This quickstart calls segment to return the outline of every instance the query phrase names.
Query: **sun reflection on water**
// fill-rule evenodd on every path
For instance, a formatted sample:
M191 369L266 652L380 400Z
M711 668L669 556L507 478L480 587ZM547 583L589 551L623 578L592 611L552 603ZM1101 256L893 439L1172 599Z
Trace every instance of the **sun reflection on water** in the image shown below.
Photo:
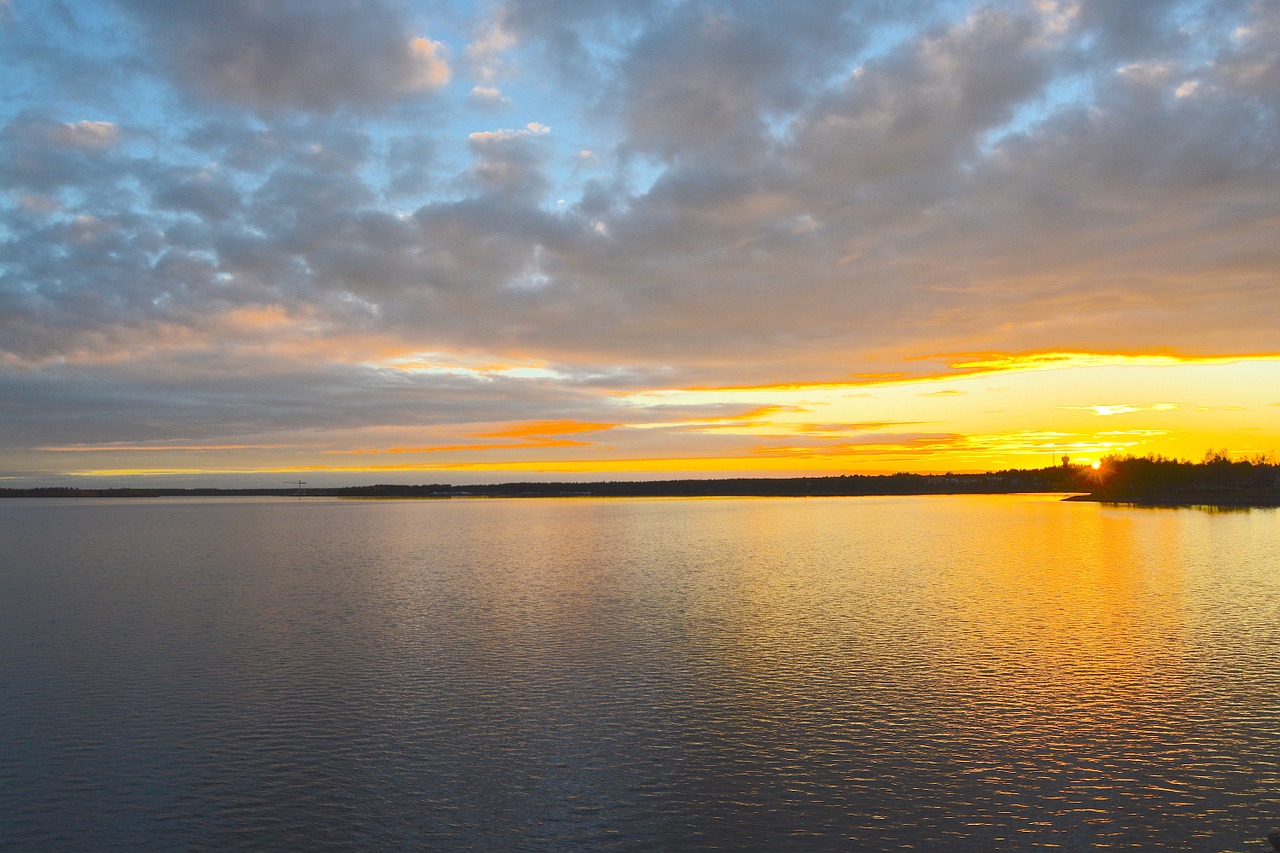
M0 597L6 668L41 675L0 710L14 750L0 811L19 815L12 831L61 838L15 797L66 815L60 792L74 782L78 814L108 813L123 802L172 828L174 842L199 836L233 849L270 834L311 850L326 839L401 849L425 838L449 848L507 849L538 838L559 849L763 848L1016 850L1107 847L1236 850L1258 822L1280 817L1280 738L1277 513L1227 514L1111 508L1038 496L920 498L341 502L328 500L58 504L57 524L43 527L17 509L0 521L22 531ZM165 784L178 812L112 787L124 767ZM128 826L95 826L112 848L131 847Z

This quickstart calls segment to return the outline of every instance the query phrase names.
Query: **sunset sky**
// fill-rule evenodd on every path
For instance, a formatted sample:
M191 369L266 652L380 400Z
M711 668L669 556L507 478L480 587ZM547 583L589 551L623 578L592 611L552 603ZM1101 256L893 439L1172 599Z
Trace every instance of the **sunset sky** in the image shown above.
M995 470L1147 452L1198 460L1209 447L1248 456L1280 449L1280 4L1272 0L1042 0L1038 2L566 0L220 0L0 0L0 486L361 484Z

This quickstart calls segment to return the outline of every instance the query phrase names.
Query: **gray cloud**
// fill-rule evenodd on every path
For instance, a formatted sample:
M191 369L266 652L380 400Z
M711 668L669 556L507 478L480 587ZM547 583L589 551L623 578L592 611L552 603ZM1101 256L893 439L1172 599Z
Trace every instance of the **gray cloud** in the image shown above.
M747 158L758 152L767 134L766 119L795 108L803 101L805 87L833 68L856 42L846 3L824 2L793 6L785 3L742 6L750 15L733 8L686 4L639 38L621 68L623 88L619 95L632 146L665 157L711 149L722 155Z
M1141 58L1169 48L1176 38L1176 30L1169 25L1170 19L1177 9L1176 5L1158 0L1083 0L1078 7L1079 24L1092 35L1093 46L1109 59Z
M470 134L467 145L474 158L464 183L483 193L497 193L525 203L537 202L550 185L544 174L545 155L540 138L550 130L539 124L531 123L527 127L513 130L482 131Z
M361 365L336 365L299 359L260 360L249 353L226 348L197 353L139 356L126 365L50 365L35 371L0 377L6 429L0 440L0 450L49 445L158 441L176 439L199 441L234 436L355 430L389 424L410 424L426 427L443 424L509 421L514 405L521 419L540 420L599 417L601 396L589 383L440 374L416 374Z
M1009 121L1015 108L1036 94L1049 77L1048 61L1036 48L1039 32L1034 21L991 10L979 11L961 25L909 45L883 59L864 66L799 122L792 156L814 173L814 184L852 197L868 183L930 172L949 172L962 161L977 156L983 132ZM961 190L964 185L948 179L947 187Z
M485 74L493 73L495 47L516 40L533 45L544 67L550 70L560 84L589 89L586 81L599 80L613 61L612 54L626 46L635 36L637 27L641 32L654 21L659 19L663 0L505 0L496 10L488 37L473 44L469 52Z
M423 194L435 189L438 180L435 174L437 142L434 138L418 134L406 134L392 139L389 146L387 161L389 179L386 189L388 196L395 197Z
M207 170L176 169L171 172L168 181L158 182L154 197L157 204L163 208L179 211L188 211L207 221L216 221L225 219L239 210L241 203L239 194L230 182Z
M16 117L0 130L0 178L6 187L48 192L74 185L82 186L98 182L119 171L122 166L114 149L120 136L120 128L111 122L87 120L63 122L30 111Z
M378 0L348 0L320 5L304 0L281 0L269 3L240 0L212 3L163 0L119 0L146 26L156 50L183 86L211 98L269 113L285 110L321 112L343 107L360 111L378 108L401 99L435 92L448 82L451 71L439 45L409 27L394 5Z

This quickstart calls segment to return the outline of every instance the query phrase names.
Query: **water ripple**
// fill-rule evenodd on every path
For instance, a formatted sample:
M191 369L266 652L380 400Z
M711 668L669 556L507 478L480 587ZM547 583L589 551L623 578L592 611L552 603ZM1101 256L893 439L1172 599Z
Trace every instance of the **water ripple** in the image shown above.
M1276 513L1153 512L1000 497L823 500L382 502L292 501L11 502L0 515L6 550L0 582L0 844L7 850L809 850L1244 849L1280 820L1280 638L1274 630L1280 591Z

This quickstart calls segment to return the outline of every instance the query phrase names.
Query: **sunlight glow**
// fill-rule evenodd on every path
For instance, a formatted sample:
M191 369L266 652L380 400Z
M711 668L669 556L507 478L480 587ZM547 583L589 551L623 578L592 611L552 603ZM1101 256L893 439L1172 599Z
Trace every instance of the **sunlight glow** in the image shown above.
M650 389L621 395L602 390L591 408L601 419L546 419L365 427L237 436L238 441L153 443L47 444L35 451L44 467L57 466L66 477L111 478L134 476L307 473L350 481L388 472L427 476L449 471L487 481L515 476L582 478L818 475L897 472L958 473L1052 466L1064 455L1084 461L1100 477L1102 456L1158 454L1196 460L1211 446L1239 456L1271 452L1280 430L1280 401L1269 389L1280 388L1280 358L1197 361L1074 357L997 362L1007 366L942 377L756 387ZM449 370L477 376L507 375L511 381L546 381L540 378L515 379L512 368L494 361L414 363L403 358L399 370ZM100 463L86 469L75 463L89 453ZM379 455L397 457L394 464L368 464ZM922 393L921 388L935 387L952 393ZM148 465L135 464L145 449Z

